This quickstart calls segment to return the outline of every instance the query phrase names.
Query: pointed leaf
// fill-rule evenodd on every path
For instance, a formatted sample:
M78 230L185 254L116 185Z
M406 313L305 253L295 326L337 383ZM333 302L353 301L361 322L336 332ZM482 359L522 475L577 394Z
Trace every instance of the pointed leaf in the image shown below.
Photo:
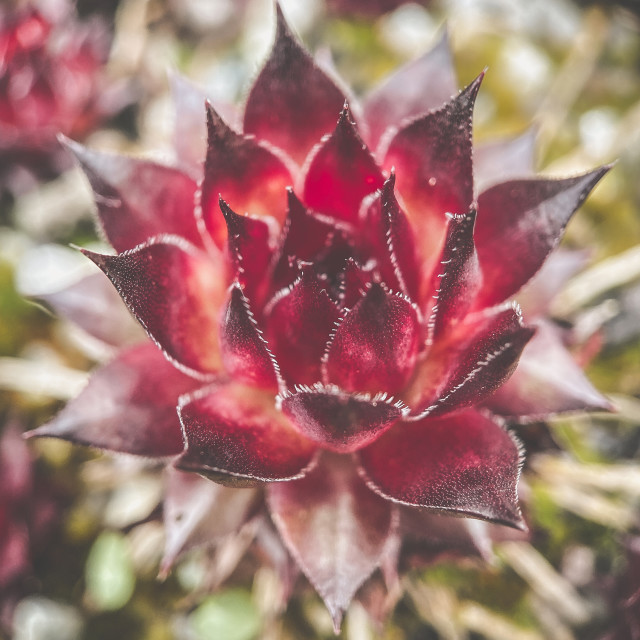
M369 128L369 143L372 149L376 148L385 131L390 127L399 127L404 120L418 116L437 108L449 100L457 91L456 75L452 60L447 31L443 30L439 40L433 48L417 59L396 70L380 85L373 90L366 98L364 108L366 122Z
M437 415L480 402L506 381L513 372L524 347L534 333L534 329L523 326L519 308L511 305L496 308L469 318L450 334L447 339L436 342L417 368L416 374L403 398L412 408L412 416L422 418L428 415Z
M71 141L66 141L69 148L74 153L94 192L100 225L107 239L118 252L130 249L160 234L175 234L201 248L202 242L194 214L194 203L196 184L189 176L177 169L150 161L116 154L97 152Z
M345 104L333 133L316 147L308 160L304 182L304 200L312 208L324 214L346 222L356 223L363 198L382 186L383 178L381 171L366 146L362 141L351 118L349 108Z
M31 432L30 436L61 438L82 445L147 457L162 457L176 455L183 450L184 445L176 408L179 397L201 383L177 370L152 342L148 341L123 351L112 361L96 370L79 396L69 402L53 420Z
M501 302L518 291L540 268L548 255L557 245L571 216L582 203L595 185L610 168L603 167L580 176L564 179L543 179L515 180L499 184L482 193L478 200L478 219L475 236L480 263L484 276L484 286L477 300L478 305L487 306Z
M219 481L224 480L233 483L234 478L256 481L275 481L302 477L313 465L316 446L298 434L287 418L275 408L273 395L235 384L209 386L181 399L179 413L186 440L186 449L175 464L180 469L210 476Z
M272 517L287 547L305 574L323 599L333 619L337 634L344 613L359 587L380 563L388 540L393 533L395 519L392 506L368 490L355 471L349 459L324 453L317 467L304 478L293 482L268 486L268 503Z
M351 257L346 263L342 276L340 305L343 310L350 309L364 296L369 286L373 281L372 266L375 266L373 262L363 267Z
M226 294L220 266L215 264L208 256L179 238L165 235L117 256L103 255L83 250L86 255L103 270L115 286L125 302L153 340L165 351L168 357L187 372L194 374L216 372L219 367L218 324L220 309Z
M259 387L272 388L277 387L279 370L251 310L249 302L243 293L240 285L236 283L232 286L228 302L224 309L221 320L220 335L220 345L222 361L226 371L234 380Z
M406 504L431 508L437 511L474 517L522 528L523 524L517 502L517 486L520 464L520 456L517 444L506 431L486 417L472 409L439 419L426 418L389 431L371 445L358 453L369 486L383 497Z
M321 362L327 341L339 316L339 310L313 273L309 272L303 274L293 286L276 295L266 309L267 321L266 336L279 364L282 374L286 381L293 383L310 384L321 379Z
M192 473L185 473L169 466L165 471L166 488L163 504L163 515L165 535L165 546L160 571L165 577L180 554L202 545L212 544L224 537L236 533L247 520L255 508L257 496L255 489L245 489L225 487Z
M295 393L288 392L280 399L283 413L290 418L300 433L324 448L342 453L355 451L376 439L402 417L403 404L394 402L385 394L371 398L367 395L352 395L342 392L335 386L318 384L313 387L296 387Z
M606 411L612 408L611 403L594 388L562 343L556 329L552 325L543 322L538 324L536 334L525 348L515 371L511 378L487 400L487 406L498 414L523 420L544 420L559 413L575 411Z
M471 306L482 280L473 235L476 214L474 210L467 214L459 215L448 215L447 233L440 261L433 273L428 291L433 292L432 297L433 304L429 318L427 342L430 344L447 330L454 326L464 317Z
M345 100L344 95L333 82L316 64L291 31L284 17L280 6L276 4L277 20L275 40L270 55L252 87L247 100L244 117L244 131L262 140L266 140L285 151L300 164L311 149L323 135L332 131Z
M218 247L223 248L227 235L227 230L219 210L219 197L224 198L234 210L241 214L248 213L255 216L271 216L282 222L286 211L286 188L292 184L292 178L286 160L275 150L266 144L234 131L223 121L210 104L207 104L208 142L199 205L196 212Z
M420 322L416 306L403 297L389 292L378 284L371 284L352 310L345 313L327 347L325 359L325 371L326 379L349 391L378 392L386 391L394 393L402 389L412 375L420 344Z
M463 214L470 210L473 200L472 147L471 135L473 106L483 76L481 74L476 80L443 107L411 121L400 129L391 140L385 153L383 165L386 170L395 167L397 178L396 186L406 205L406 209L415 228L423 260L433 259L438 253L443 240L445 224L445 213Z

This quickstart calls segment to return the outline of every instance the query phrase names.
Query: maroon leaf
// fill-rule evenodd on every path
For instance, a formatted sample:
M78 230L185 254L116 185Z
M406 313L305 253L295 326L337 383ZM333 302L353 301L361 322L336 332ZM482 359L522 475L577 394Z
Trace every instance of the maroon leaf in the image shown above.
M313 387L297 386L295 393L287 392L280 398L282 411L290 418L296 427L304 436L317 443L324 448L341 453L348 453L357 450L373 441L394 424L403 414L403 403L393 403L393 399L384 394L372 398L367 395L352 395L342 392L335 386L317 384Z
M525 348L515 371L511 378L487 400L487 406L496 413L521 420L543 420L559 413L575 411L607 411L612 409L612 404L594 388L562 343L556 329L550 324L542 322L537 325L536 335Z
M516 137L499 140L477 145L474 149L473 159L475 188L477 193L481 192L491 185L515 178L529 177L534 172L536 128L532 127L524 133Z
M428 291L433 292L431 312L428 324L428 344L462 320L471 306L482 281L473 235L476 213L472 211L462 215L448 215L447 233L440 261L433 273Z
M184 446L176 408L179 396L194 389L200 383L178 371L152 342L145 342L121 352L114 360L95 371L85 389L73 400L50 422L29 433L30 437L55 437L86 446L149 457L162 457L176 455L182 451Z
M327 341L339 316L338 308L313 273L309 272L303 274L295 284L276 295L266 309L267 321L266 335L286 381L294 383L307 384L317 382L321 376L321 362Z
M508 379L515 369L521 352L534 333L533 329L522 325L519 307L510 306L496 308L469 318L450 334L448 338L435 343L423 361L418 365L416 374L403 398L413 409L411 414L420 418L429 415L437 415L477 403L489 395Z
M368 287L373 280L371 265L362 266L351 257L346 263L345 268L342 274L340 305L343 309L350 309L364 296Z
M244 118L244 132L270 142L284 150L300 164L314 145L325 134L333 130L337 116L345 101L344 95L334 83L316 64L291 31L278 4L276 4L277 24L274 44L266 63L252 86L246 104Z
M333 133L319 144L309 158L304 181L304 200L309 206L322 213L343 221L354 223L358 221L360 205L364 197L382 186L383 178L381 171L366 146L362 141L351 118L349 108L345 104Z
M207 109L208 143L199 206L196 212L218 247L222 248L226 242L227 230L219 210L219 198L223 197L235 211L256 216L270 216L282 221L286 211L286 188L292 184L292 176L286 161L280 153L263 142L234 131L223 121L209 103Z
M232 286L228 302L223 312L220 330L220 346L223 365L228 374L236 381L261 387L274 388L278 385L279 369L258 326L251 310L249 302L244 295L240 286L237 282Z
M484 286L477 300L479 308L501 302L518 291L540 268L550 252L556 247L571 216L610 167L606 166L573 178L515 180L499 184L482 193L478 200L478 219L475 236L480 263L484 276Z
M405 386L413 371L418 353L420 336L420 321L416 307L401 295L391 293L378 284L372 284L353 309L346 312L327 346L325 357L324 378L349 391L380 392L385 390L395 394Z
M286 545L305 574L323 599L333 619L335 629L338 634L343 615L357 590L380 563L388 540L395 527L394 507L368 490L356 473L350 460L339 456L324 454L316 468L303 479L291 482L269 485L268 490L268 504L274 521Z
M177 169L150 161L116 154L96 152L67 139L66 144L74 154L87 177L94 193L100 225L107 239L118 252L129 250L159 234L174 234L184 238L196 246L201 247L202 241L194 214L194 203L196 184L189 176Z
M206 255L179 238L163 235L118 256L103 255L84 250L85 254L102 269L113 283L129 308L152 338L179 367L192 374L211 373L220 369L218 334L219 312L226 295L222 269Z
M257 496L255 489L245 489L225 487L192 473L185 473L169 466L165 472L166 485L163 506L163 515L165 534L165 545L160 570L161 577L165 577L180 554L197 547L214 543L228 535L236 533L251 515L255 507Z
M440 106L449 100L457 91L457 81L450 50L447 31L443 30L439 40L434 47L419 58L398 69L367 96L364 107L365 118L369 129L369 143L372 149L376 148L385 131L391 127L398 127L406 119L421 115Z
M369 486L383 497L406 504L430 508L434 510L484 519L520 528L524 526L517 503L517 486L520 464L520 456L517 444L506 431L486 417L473 410L469 410L439 419L427 418L389 431L371 445L359 452L362 468Z
M382 279L389 287L396 288L414 300L418 299L420 269L415 246L414 232L406 215L399 205L394 193L395 176L393 172L378 192L367 200L362 211L369 237Z
M299 435L286 417L275 408L273 395L235 384L210 386L180 400L179 412L186 440L186 449L175 464L180 469L211 476L218 481L233 483L235 479L258 481L286 480L303 476L313 466L316 447L311 442Z
M482 73L476 80L443 107L411 121L400 129L391 140L384 154L384 169L396 168L397 180L397 189L405 202L410 219L414 225L423 260L429 260L438 255L443 238L446 219L444 213L463 214L470 210L473 200L472 149L471 131L473 106L483 75Z

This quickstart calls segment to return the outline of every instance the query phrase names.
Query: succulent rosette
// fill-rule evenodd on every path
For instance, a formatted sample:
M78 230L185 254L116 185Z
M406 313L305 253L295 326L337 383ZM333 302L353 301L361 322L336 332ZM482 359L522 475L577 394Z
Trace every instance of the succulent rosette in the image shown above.
M51 422L33 433L168 462L166 571L181 549L229 534L260 511L264 516L263 547L275 528L291 557L323 598L337 626L358 589L380 567L389 587L405 539L423 560L448 550L486 554L495 524L525 529L516 494L523 452L506 422L539 419L565 411L608 408L608 402L589 384L553 326L541 318L553 293L575 266L575 259L560 253L528 287L525 297L534 323L526 325L520 307L510 299L537 274L560 239L568 220L608 168L564 179L532 176L532 134L472 150L472 110L483 74L458 94L446 36L427 54L399 70L361 101L345 93L331 71L323 71L292 33L278 7L274 47L248 93L240 132L227 124L209 102L206 107L207 141L204 163L197 161L200 109L183 94L177 100L180 137L174 165L100 153L69 142L95 193L100 228L117 253L113 255L83 251L107 276L150 339L122 351L94 373L86 389ZM90 331L102 324L75 299L66 310ZM62 308L64 295L49 299ZM91 287L101 288L97 273Z
M0 7L0 160L4 166L2 174L18 166L26 168L36 175L54 175L64 167L66 158L59 151L55 136L60 132L77 138L85 135L102 119L116 110L119 99L112 87L107 87L102 72L109 49L109 36L105 26L97 21L78 22L66 1ZM2 176L5 181L12 177L10 173Z

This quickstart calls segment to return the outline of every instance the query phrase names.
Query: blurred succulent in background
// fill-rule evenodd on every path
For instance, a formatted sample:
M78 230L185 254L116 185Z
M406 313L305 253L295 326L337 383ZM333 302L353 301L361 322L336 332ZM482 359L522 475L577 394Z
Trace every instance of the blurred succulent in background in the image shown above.
M123 94L107 83L103 70L109 50L110 36L105 25L96 20L80 22L75 19L71 5L64 1L12 5L6 4L0 7L0 166L0 182L12 191L18 192L30 185L30 177L52 177L68 166L68 158L61 152L55 136L60 132L81 139L101 121L122 106Z
M289 594L294 576L301 569L324 600L337 628L353 597L378 568L382 571L358 595L376 617L389 608L398 589L397 566L430 561L441 553L489 555L493 537L506 537L505 527L526 529L516 498L522 451L508 424L541 419L567 411L609 409L609 403L589 383L563 343L562 333L544 317L550 299L580 261L570 254L551 256L570 218L608 167L565 179L533 177L533 135L471 149L472 110L483 74L458 94L446 35L429 53L397 71L360 102L315 63L290 30L278 6L276 38L271 52L249 92L239 133L208 103L206 156L202 167L199 150L204 129L203 102L186 94L195 90L178 81L176 155L174 165L97 152L69 142L95 193L100 228L118 254L83 252L105 272L150 339L123 350L95 373L84 391L49 423L31 433L167 462L165 574L185 549L217 540L251 523L258 546L279 566ZM106 280L96 273L82 296L60 292L49 300L103 340L113 292L103 293ZM522 298L529 325L512 297L526 285ZM97 315L90 299L107 303Z

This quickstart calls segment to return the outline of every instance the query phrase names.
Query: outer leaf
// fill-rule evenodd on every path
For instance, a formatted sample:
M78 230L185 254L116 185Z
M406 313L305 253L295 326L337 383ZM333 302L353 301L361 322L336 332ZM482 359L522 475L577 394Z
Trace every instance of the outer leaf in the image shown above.
M259 387L274 388L278 385L279 370L274 358L256 322L247 300L242 291L240 285L236 283L232 286L227 304L224 309L221 320L220 335L220 344L222 360L225 369L234 380Z
M445 213L463 214L470 210L473 200L472 149L471 131L473 106L483 75L477 79L442 108L415 119L404 125L391 139L384 155L383 167L388 170L395 167L397 175L397 189L403 199L416 230L416 236L423 260L433 259L439 252L444 235Z
M149 341L121 352L115 359L94 372L86 388L73 400L50 422L29 433L30 437L53 437L92 447L149 457L164 457L179 454L184 446L176 408L179 396L194 389L198 382L180 372L169 363L157 347Z
M404 297L389 292L380 285L374 284L369 286L366 292L353 308L344 315L327 347L324 370L326 379L349 391L377 392L386 391L394 393L404 388L414 369L419 348L420 334L420 319L416 307Z
M286 480L301 477L312 467L316 446L298 434L287 418L274 408L273 395L235 384L208 387L180 400L179 413L186 441L186 450L175 464L179 469L210 475L218 481L234 483L234 479L254 481Z
M317 65L292 33L284 17L280 6L276 4L277 22L275 39L271 53L251 89L246 104L244 118L244 131L269 142L284 150L301 164L310 150L324 134L333 130L336 119L345 101L344 95L333 82Z
M181 553L202 545L214 543L227 535L236 533L247 520L255 508L257 496L255 489L242 489L225 487L191 473L184 473L169 466L165 472L166 487L163 508L164 527L166 535L164 552L160 570L161 576L166 576L172 565Z
M489 395L505 382L514 371L522 350L535 331L522 325L519 308L512 306L496 308L465 321L446 339L435 343L425 359L419 365L409 388L402 398L413 408L412 415L422 418L428 415L437 415L477 403Z
M179 238L167 236L158 238L118 256L103 255L83 250L106 274L113 283L129 308L152 338L176 364L192 374L213 373L219 369L218 314L225 296L225 287L220 268L204 254Z
M357 223L361 201L364 197L382 186L383 178L381 171L366 146L362 141L351 118L349 108L345 105L333 133L315 148L307 163L304 181L304 200L313 209L342 221Z
M352 395L341 392L338 388L332 385L325 386L318 384L313 387L297 387L295 393L287 393L279 398L282 410L302 434L324 448L342 453L355 451L376 439L402 417L403 404L392 401L385 393L380 396Z
M520 528L524 526L517 503L517 483L519 475L520 456L517 445L507 432L487 418L472 409L439 419L427 418L415 423L408 423L401 428L392 429L371 445L359 452L363 472L370 487L384 497L405 504L426 507L439 511L485 519Z
M96 152L67 139L66 144L75 155L87 177L94 192L100 225L112 246L119 252L129 250L159 234L175 234L201 248L202 242L194 215L194 203L196 184L189 176L177 169L146 160L115 154Z
M591 190L611 167L607 166L573 178L515 180L499 184L482 193L478 200L478 219L475 235L479 258L484 277L484 287L477 300L478 307L499 303L515 293L538 271L549 254L557 245L571 216L585 199Z
M540 323L537 327L536 335L525 348L513 376L487 400L487 407L499 414L524 420L543 420L559 413L574 411L607 411L612 409L612 404L594 388L562 343L556 329L547 323Z
M218 247L223 248L227 235L227 230L219 210L219 197L224 198L234 210L241 214L248 213L255 216L271 216L283 221L286 209L286 188L292 184L292 177L286 159L270 146L249 136L238 134L223 121L210 104L207 104L208 143L199 206L195 214L201 218L206 228Z
M396 70L367 96L364 107L365 118L369 129L368 141L372 149L375 149L386 130L391 127L399 127L403 121L423 114L439 107L450 99L457 91L457 81L450 50L448 35L445 29L434 47L419 58Z
M342 617L359 586L368 578L381 561L388 539L392 535L395 523L392 506L367 489L355 472L350 461L346 458L325 454L316 468L302 480L268 486L268 504L275 523L285 543L305 574L321 596L333 618L335 630L339 632Z

